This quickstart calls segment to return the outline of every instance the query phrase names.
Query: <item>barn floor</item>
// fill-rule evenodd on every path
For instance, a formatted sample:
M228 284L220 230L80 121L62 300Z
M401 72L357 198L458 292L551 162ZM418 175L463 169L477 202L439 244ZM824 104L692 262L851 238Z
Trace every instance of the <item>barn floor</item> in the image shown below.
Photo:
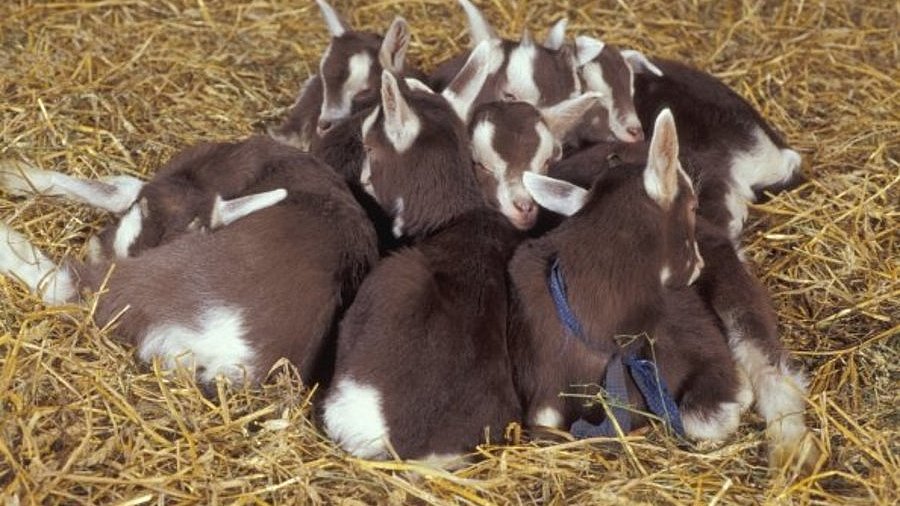
M738 434L722 446L676 447L658 431L630 438L625 443L588 441L531 441L511 430L509 444L483 446L477 463L450 474L399 462L367 462L346 458L309 422L311 391L299 385L289 367L277 368L262 391L232 391L222 386L218 402L207 401L185 374L166 374L136 364L131 349L91 322L91 305L47 309L16 281L0 277L0 496L9 504L401 504L415 502L442 504L897 504L900 487L900 208L900 60L897 31L900 14L896 2L706 0L530 1L495 0L478 2L505 35L516 36L526 24L539 34L562 14L571 18L570 33L586 33L651 54L684 59L715 73L753 102L804 156L809 184L755 208L745 237L746 251L774 296L786 345L812 374L808 418L828 455L811 477L800 479L766 469L763 423L754 415L746 416ZM148 176L177 150L202 139L236 139L280 119L328 41L313 1L70 0L39 2L19 0L0 4L0 158L25 159L47 168L90 177L122 173ZM467 46L464 19L455 2L427 0L335 1L355 27L384 30L397 12L409 19L413 32L411 58L426 68ZM31 238L55 259L83 255L85 240L111 217L51 198L22 200L0 192L0 218Z

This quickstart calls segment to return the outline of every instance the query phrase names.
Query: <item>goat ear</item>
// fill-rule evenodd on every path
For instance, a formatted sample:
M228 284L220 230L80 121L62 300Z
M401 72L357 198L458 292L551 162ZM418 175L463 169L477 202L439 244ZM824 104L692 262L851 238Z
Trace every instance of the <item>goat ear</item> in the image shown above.
M214 229L229 225L235 221L256 212L273 206L283 200L287 197L287 191L281 188L274 190L245 196L226 201L217 195L214 202L210 220L210 228Z
M495 60L501 57L499 53L501 52L499 41L486 41L480 43L471 53L466 63L453 80L441 94L448 101L460 119L466 124L474 102L482 89Z
M666 108L657 116L649 149L647 166L643 176L646 193L663 208L667 210L678 195L679 150L677 133L674 118L670 110Z
M523 33L520 42L520 46L529 47L534 46L534 40L530 31L527 27L523 29Z
M391 70L398 73L402 71L404 65L406 53L410 42L410 33L408 25L405 19L398 16L393 21L385 35L379 51L379 61L383 69Z
M495 40L499 40L498 36L479 9L472 4L469 0L459 0L459 3L463 9L467 17L468 21L471 40L471 44L473 48L484 41Z
M408 149L418 135L421 126L418 117L409 105L402 93L399 82L392 72L385 70L382 73L381 102L384 113L384 130L385 134L396 150L402 153Z
M527 170L523 175L523 183L526 189L538 204L551 211L567 216L573 215L583 207L587 200L588 191L571 183L535 173Z
M405 78L404 80L407 86L412 90L422 91L434 94L434 90L425 83L418 79L414 78Z
M658 76L663 76L663 72L644 55L640 51L629 49L620 50L621 55L635 74L646 73L652 73Z
M601 53L606 44L598 39L586 36L579 36L575 38L576 56L576 62L579 67L583 66L596 58Z
M600 103L599 100L604 94L596 92L589 92L575 98L567 100L553 106L542 109L541 113L544 121L550 131L556 139L561 141L574 127L578 125L584 116L590 108Z
M566 18L560 18L551 28L543 44L547 48L553 50L558 50L564 45L568 19Z
M326 24L330 34L334 38L339 37L351 29L349 27L328 2L324 0L316 0Z
M126 175L112 176L101 181L80 178L53 171L44 170L22 162L8 159L0 161L0 187L15 195L31 195L36 194L66 198L114 213L121 213L130 208L137 198L145 183L139 179Z

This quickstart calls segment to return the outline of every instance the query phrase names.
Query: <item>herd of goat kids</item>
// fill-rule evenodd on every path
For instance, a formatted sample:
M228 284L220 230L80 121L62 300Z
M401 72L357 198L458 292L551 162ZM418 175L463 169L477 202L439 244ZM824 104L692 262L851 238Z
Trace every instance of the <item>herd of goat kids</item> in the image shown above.
M614 47L586 35L567 43L565 19L555 24L542 44L525 33L519 41L502 39L469 0L458 0L467 15L473 49L443 63L429 77L405 64L410 27L398 16L383 36L353 30L325 0L317 0L332 39L315 74L307 80L284 122L269 132L232 143L204 143L181 151L147 182L126 175L91 181L9 160L0 165L0 186L12 195L58 195L114 213L119 219L89 241L87 259L55 263L19 233L0 223L0 273L19 279L49 305L70 304L103 287L93 318L133 344L140 360L194 368L199 384L210 387L220 375L235 383L259 384L282 356L292 361L306 383L323 386L318 415L325 432L350 455L374 459L399 457L456 468L485 437L500 441L509 423L568 430L576 437L617 436L659 422L678 440L724 440L737 429L742 412L753 404L766 423L771 465L810 469L821 453L804 420L806 379L783 350L770 297L738 252L749 203L799 184L802 160L747 102L711 75L685 65Z

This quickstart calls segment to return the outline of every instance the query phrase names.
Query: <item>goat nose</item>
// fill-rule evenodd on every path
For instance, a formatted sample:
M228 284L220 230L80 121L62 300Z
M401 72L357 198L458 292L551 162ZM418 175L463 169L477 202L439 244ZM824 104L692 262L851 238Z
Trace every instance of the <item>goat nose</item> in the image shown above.
M635 142L639 142L644 140L644 136L642 128L639 126L631 126L626 128L627 133L632 136Z
M517 201L513 203L516 209L525 214L530 214L534 211L535 207L533 202L529 200L522 201Z
M334 122L324 119L320 119L317 124L317 130L318 128L320 134L322 134L328 131L332 127L333 123Z

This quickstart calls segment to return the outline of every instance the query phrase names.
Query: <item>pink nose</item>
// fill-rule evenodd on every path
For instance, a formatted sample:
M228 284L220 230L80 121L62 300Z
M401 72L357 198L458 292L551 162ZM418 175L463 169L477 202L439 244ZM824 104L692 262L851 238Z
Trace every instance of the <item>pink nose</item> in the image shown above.
M644 140L644 136L642 128L639 126L631 126L626 128L627 133L633 137L633 142L638 142Z
M532 214L535 210L535 206L533 202L525 200L527 201L517 201L513 203L516 209L524 214Z

